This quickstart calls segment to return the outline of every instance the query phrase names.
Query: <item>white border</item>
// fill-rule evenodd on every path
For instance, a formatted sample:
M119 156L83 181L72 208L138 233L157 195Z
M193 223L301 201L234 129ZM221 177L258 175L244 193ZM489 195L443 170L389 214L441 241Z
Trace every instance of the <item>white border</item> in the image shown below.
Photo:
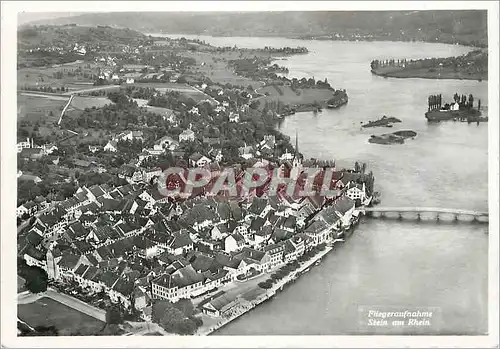
M7 347L104 347L263 347L386 347L390 346L413 347L498 347L498 258L499 166L499 140L498 136L499 96L498 54L499 40L499 6L497 1L439 2L424 1L412 2L339 2L308 1L300 2L236 2L232 1L164 2L147 1L143 2L104 1L94 2L85 1L79 2L38 1L24 2L1 2L1 52L2 78L1 149L1 294L1 345ZM336 10L418 10L441 9L488 9L489 59L489 81L488 92L490 116L489 127L489 209L490 215L489 276L489 336L365 336L259 336L245 337L239 336L175 337L59 337L55 338L39 337L17 337L16 323L17 309L17 280L14 266L16 262L16 235L15 218L16 196L16 155L15 151L16 133L16 41L17 13L22 11L35 12L45 12L182 11L263 11L270 10L285 11Z

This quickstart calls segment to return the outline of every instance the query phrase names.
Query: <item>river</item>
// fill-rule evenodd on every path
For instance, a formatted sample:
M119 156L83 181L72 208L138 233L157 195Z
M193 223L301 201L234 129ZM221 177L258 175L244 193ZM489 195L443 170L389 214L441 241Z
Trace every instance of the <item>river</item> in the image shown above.
M350 103L336 110L325 110L319 114L301 113L287 117L280 126L280 130L292 138L298 130L300 152L309 157L337 160L337 165L352 166L355 160L365 162L374 173L376 189L382 193L381 199L384 206L432 206L488 211L488 124L446 123L429 125L424 118L428 95L441 93L448 102L456 91L460 94L473 93L475 100L482 99L483 115L487 116L487 82L451 80L401 79L386 79L370 74L369 62L373 59L443 57L459 55L468 52L470 48L456 45L392 42L348 42L308 41L278 38L238 38L202 36L198 38L216 46L261 47L306 46L310 54L293 56L277 62L289 69L291 77L305 77L326 78L334 88L346 88ZM310 335L381 334L481 334L487 332L488 226L483 224L426 222L364 219L350 238L327 256L322 263L271 300L218 331L216 335ZM361 326L360 321L366 321L366 314L359 310L378 307L403 310L418 307L431 307L436 311L430 327L397 329ZM379 145L366 142L370 135L396 131L400 129L415 130L419 136L403 145ZM360 122L377 119L384 114L402 119L392 129L382 128L360 129Z

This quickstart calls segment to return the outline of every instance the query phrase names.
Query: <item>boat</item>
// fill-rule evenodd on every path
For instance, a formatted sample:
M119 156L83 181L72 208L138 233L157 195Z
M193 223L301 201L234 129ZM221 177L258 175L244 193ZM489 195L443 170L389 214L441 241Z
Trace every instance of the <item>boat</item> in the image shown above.
M318 259L315 263L315 266L318 266L321 262L321 258L319 261Z

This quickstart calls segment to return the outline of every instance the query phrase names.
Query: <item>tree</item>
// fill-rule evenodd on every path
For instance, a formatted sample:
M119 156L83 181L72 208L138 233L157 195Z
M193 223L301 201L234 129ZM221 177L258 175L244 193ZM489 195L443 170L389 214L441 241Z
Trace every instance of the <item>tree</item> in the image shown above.
M34 266L28 266L22 269L23 271L22 276L26 281L25 287L32 293L38 293L43 292L47 290L48 280L48 276L46 272L41 268Z
M106 314L106 323L109 324L119 324L123 323L123 315L118 305L113 305L107 309Z

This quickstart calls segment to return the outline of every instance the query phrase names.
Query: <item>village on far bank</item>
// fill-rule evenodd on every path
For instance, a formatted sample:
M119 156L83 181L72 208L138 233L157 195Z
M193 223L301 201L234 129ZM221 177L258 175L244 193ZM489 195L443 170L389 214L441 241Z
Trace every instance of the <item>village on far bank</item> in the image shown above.
M321 255L357 223L365 205L370 205L375 194L373 174L353 159L353 168L337 168L334 160L306 159L299 153L297 134L294 147L290 138L275 129L285 115L303 110L317 110L346 97L345 90L334 90L326 80L286 78L286 69L271 63L278 57L308 53L304 48L267 48L260 49L216 48L196 40L157 38L106 27L92 28L90 38L102 31L116 38L110 46L100 46L94 42L41 45L32 38L47 30L57 33L84 30L76 26L34 28L30 35L20 35L21 64L18 68L18 208L18 289L23 297L51 292L78 299L113 329L104 334L139 331L141 324L154 322L158 333L207 334L227 319L250 309L281 281L314 256ZM216 176L224 169L233 168L239 186L247 168L275 168L285 178L299 179L303 169L314 167L320 171L333 170L330 196L313 195L300 197L280 191L275 195L267 195L267 182L263 187L244 196L228 197L201 191L189 198L181 200L163 195L158 188L158 179L168 167L201 168ZM20 324L22 335L38 335L47 329ZM91 334L80 329L70 332L51 328L59 335ZM177 188L186 185L181 175L172 185Z

